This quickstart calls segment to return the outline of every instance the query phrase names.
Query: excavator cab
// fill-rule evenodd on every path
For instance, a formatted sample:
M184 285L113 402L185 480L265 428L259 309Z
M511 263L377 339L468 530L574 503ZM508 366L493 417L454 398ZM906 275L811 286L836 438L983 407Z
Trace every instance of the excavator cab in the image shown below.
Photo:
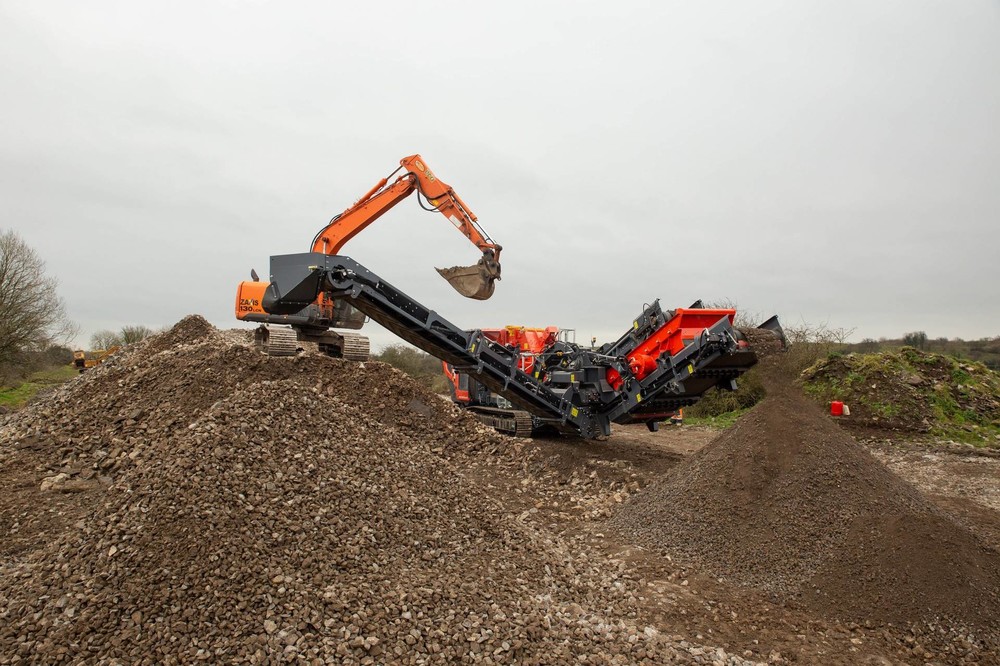
M469 266L458 266L447 268L437 268L438 273L459 293L464 297L479 300L487 300L493 295L495 287L495 281L501 279L501 270L499 262L493 250L485 249L481 259L476 264Z

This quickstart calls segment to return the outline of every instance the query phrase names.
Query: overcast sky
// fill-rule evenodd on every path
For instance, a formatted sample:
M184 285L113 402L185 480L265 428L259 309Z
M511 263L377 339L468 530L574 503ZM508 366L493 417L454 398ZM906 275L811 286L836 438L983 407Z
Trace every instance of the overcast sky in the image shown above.
M490 302L465 300L438 277L433 267L473 263L479 254L445 219L408 199L347 245L344 252L463 328L555 324L606 341L623 332L645 303L659 297L665 307L685 306L696 299L730 299L747 311L855 330L854 340L925 330L931 338L1000 336L1000 4L994 1L664 2L23 2L0 0L0 193L4 228L14 228L44 257L86 345L92 331L130 324L166 326L193 312L232 328L235 287L253 268L266 277L269 255L306 251L315 232L412 153L421 153L438 176L455 188L503 250L504 278ZM372 323L366 328L377 348L395 339Z

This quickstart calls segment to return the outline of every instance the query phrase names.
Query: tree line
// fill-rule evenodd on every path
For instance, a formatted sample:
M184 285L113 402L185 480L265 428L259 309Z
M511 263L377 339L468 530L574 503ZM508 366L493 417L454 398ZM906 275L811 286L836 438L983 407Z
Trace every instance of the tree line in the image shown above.
M47 365L72 361L72 352L63 344L76 334L77 329L67 316L64 303L57 293L58 280L46 274L45 262L13 229L0 232L0 379L21 375Z
M143 325L127 325L122 327L119 331L105 330L98 331L91 336L90 344L92 350L105 350L115 347L120 347L138 342L154 334L155 330Z
M73 362L73 351L66 345L78 334L78 326L68 318L64 302L58 293L58 280L46 272L46 266L40 255L13 230L0 231L0 383L10 383L41 369ZM155 332L148 327L139 325L128 325L117 331L102 330L91 336L91 349L106 349L138 342Z

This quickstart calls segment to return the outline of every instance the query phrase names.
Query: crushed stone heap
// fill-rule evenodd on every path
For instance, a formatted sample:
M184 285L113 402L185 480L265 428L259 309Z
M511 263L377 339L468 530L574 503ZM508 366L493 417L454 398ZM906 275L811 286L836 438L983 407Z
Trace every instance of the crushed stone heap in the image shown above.
M666 477L633 496L611 521L616 530L637 543L700 563L716 576L798 600L829 616L861 621L869 619L903 625L943 618L989 630L1000 615L1000 556L936 508L915 489L885 468L792 386L781 389L769 388L769 397L695 455L670 471Z
M0 525L16 545L0 552L0 663L273 663L282 659L326 663L430 663L613 664L690 662L691 658L657 632L627 623L628 593L616 573L590 574L561 545L508 515L448 460L447 451L472 452L502 443L502 439L394 369L378 363L356 364L316 355L270 360L249 347L238 334L218 332L199 317L189 317L167 332L118 355L9 419L0 428L0 462L6 471L33 460L30 483L19 483L0 498ZM718 650L725 663L744 663ZM37 483L41 476L51 482L44 492Z

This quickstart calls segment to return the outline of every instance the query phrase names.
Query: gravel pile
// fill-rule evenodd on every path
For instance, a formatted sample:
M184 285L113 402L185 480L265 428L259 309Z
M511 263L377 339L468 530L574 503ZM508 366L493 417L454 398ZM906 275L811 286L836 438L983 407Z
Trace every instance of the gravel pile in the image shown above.
M390 367L378 363L354 364L316 355L270 360L248 347L243 336L218 332L199 317L187 317L170 331L122 353L12 418L0 430L0 460L8 469L26 460L38 461L30 487L3 490L0 509L23 546L0 559L0 663L271 663L281 660L317 663L519 663L523 664L744 663L723 651L684 643L626 620L635 598L627 578L614 571L596 572L580 555L502 511L483 489L465 478L449 459L502 447L505 441ZM63 522L45 522L53 498L76 500ZM17 511L4 510L18 495Z
M829 616L862 621L871 620L904 624L948 618L959 625L995 630L994 622L1000 614L1000 556L928 502L917 490L893 474L792 388L773 391L767 399L701 451L669 472L668 476L633 496L611 521L618 531L639 543L698 562L717 576L797 599Z

